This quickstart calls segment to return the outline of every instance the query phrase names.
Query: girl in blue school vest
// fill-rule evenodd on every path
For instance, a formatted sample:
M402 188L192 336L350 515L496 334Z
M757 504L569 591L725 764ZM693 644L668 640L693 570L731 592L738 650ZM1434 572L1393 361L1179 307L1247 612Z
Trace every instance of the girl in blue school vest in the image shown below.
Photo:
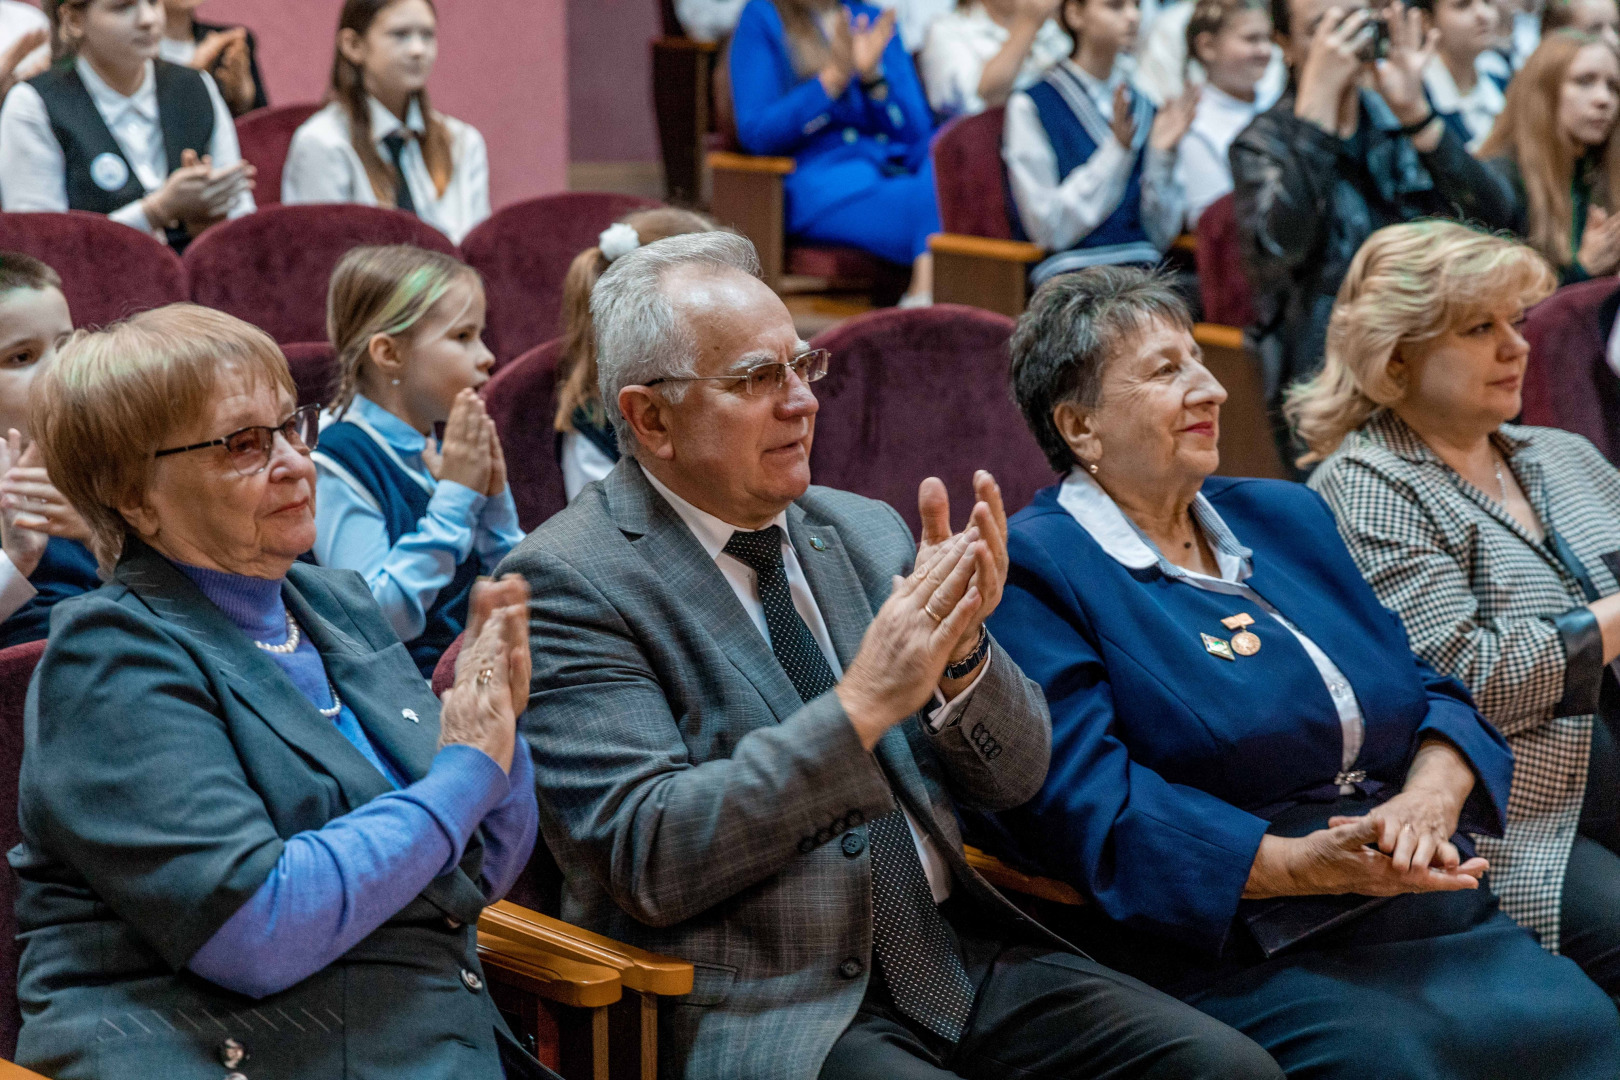
M338 363L338 381L314 458L317 468L316 561L360 573L425 677L430 676L439 658L465 625L471 586L522 539L498 436L475 391L488 379L494 358L482 342L486 295L474 270L449 256L404 245L353 249L338 265L329 286L329 328Z
M253 167L241 159L232 116L211 76L158 58L165 18L162 0L46 0L59 55L49 71L13 88L0 115L0 198L6 211L58 212L73 209L98 213L163 238L178 251L213 222L252 212Z
M1058 16L1075 43L1070 57L1054 66L1042 82L1008 99L1003 151L1015 214L1015 230L1051 254L1031 272L1035 284L1062 273L1098 264L1156 264L1183 227L1185 197L1175 173L1176 150L1195 113L1199 93L1193 87L1159 111L1129 81L1134 65L1126 54L1136 39L1140 18L1137 0L1062 0Z
M737 139L749 154L794 156L797 168L784 179L788 234L800 240L861 248L889 261L912 267L912 279L902 306L923 305L932 299L932 268L926 239L940 228L929 147L933 118L912 60L894 30L895 14L856 0L751 0L741 15L728 52Z

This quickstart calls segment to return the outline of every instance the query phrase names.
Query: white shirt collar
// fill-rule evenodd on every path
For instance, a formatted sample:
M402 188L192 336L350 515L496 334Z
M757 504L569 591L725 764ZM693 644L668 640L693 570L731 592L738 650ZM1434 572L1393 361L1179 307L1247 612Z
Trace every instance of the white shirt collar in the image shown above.
M1443 113L1455 113L1471 106L1501 110L1503 94L1497 83L1488 75L1488 64L1481 58L1475 61L1476 80L1474 87L1465 95L1459 90L1449 69L1439 57L1435 56L1425 66L1423 76L1434 110Z
M718 558L735 531L752 531L735 526L695 506L672 491L648 470L642 467L642 473L658 493L665 499L681 518L712 559ZM784 541L787 541L787 517L785 509L775 517L770 524L781 527Z
M1067 57L1060 61L1078 80L1089 96L1103 108L1105 116L1112 116L1112 98L1116 88L1121 84L1128 81L1134 69L1134 61L1130 56L1121 54L1117 59L1107 80L1100 80L1071 59Z
M372 136L375 142L381 144L384 139L404 127L419 136L425 133L425 122L418 97L411 97L404 123L376 99L368 94L367 99Z
M155 78L155 63L150 60L145 63L142 82L133 95L127 97L114 89L103 80L83 57L76 59L76 70L109 128L113 127L126 112L133 112L148 122L157 123L159 116Z
M1157 566L1164 570L1167 562L1094 478L1083 467L1075 466L1059 488L1058 502L1092 537L1106 553L1128 569L1139 570ZM1221 571L1220 580L1235 582L1247 577L1246 557L1233 539L1230 545L1217 535L1210 535L1211 547ZM1195 496L1194 513L1207 534L1216 531L1209 526L1221 519L1201 493ZM1169 564L1174 570L1173 576L1201 576ZM1218 531L1227 533L1224 539L1232 539L1223 524Z

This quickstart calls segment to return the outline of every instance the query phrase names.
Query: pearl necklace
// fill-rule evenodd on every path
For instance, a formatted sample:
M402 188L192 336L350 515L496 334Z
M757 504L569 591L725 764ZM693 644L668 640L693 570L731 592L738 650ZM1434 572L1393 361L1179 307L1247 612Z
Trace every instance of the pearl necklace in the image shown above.
M1507 490L1503 473L1501 466L1500 459L1493 454L1493 466L1499 487L1501 502L1505 509L1508 499Z
M277 645L269 645L254 639L254 645L266 652L281 655L290 655L296 651L301 641L301 631L296 621L288 610L286 617L287 637L284 643ZM333 704L327 708L316 708L323 718L331 719L337 717L343 708L343 704L334 684L328 678L328 685Z

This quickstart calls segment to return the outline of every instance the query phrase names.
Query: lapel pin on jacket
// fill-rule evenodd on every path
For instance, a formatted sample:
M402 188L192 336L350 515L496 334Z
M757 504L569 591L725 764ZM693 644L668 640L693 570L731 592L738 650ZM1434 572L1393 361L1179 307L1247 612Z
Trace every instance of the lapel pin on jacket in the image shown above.
M409 720L414 723L420 723L420 717L413 709L405 708L402 711L402 717Z
M1236 615L1221 619L1223 626L1230 630L1241 630L1231 638L1230 645L1233 651L1242 656L1253 656L1261 650L1261 642L1258 636L1246 629L1255 622L1247 612L1241 612Z
M810 536L809 542L813 549L819 552L826 550L826 544L824 540L818 536Z
M1225 640L1205 633L1200 634L1203 644L1207 652L1214 656L1230 661L1236 661L1232 646Z

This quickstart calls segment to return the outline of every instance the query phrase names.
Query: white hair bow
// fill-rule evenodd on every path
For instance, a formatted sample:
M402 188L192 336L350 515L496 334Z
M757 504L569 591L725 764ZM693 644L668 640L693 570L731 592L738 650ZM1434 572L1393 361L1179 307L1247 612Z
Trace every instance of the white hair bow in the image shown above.
M639 235L633 226L622 222L611 225L599 235L598 246L605 259L610 263L638 248L641 243Z

